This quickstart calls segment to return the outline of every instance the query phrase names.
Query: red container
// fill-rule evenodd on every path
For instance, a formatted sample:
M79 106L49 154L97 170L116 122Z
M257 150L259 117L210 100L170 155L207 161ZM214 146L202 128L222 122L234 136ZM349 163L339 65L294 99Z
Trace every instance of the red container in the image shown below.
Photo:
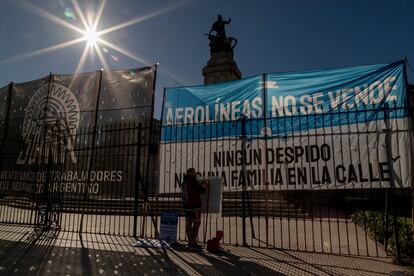
M217 238L213 238L212 240L208 240L207 243L207 248L205 249L211 253L216 253L220 252L219 241L219 239Z

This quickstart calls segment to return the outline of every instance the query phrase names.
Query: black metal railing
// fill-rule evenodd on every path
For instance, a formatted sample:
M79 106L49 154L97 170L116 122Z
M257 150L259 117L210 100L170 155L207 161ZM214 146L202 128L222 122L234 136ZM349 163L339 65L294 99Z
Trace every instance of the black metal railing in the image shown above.
M152 199L157 215L164 211L177 211L181 215L178 233L179 239L185 240L185 222L183 216L180 189L183 173L192 166L203 176L212 175L225 177L221 215L203 215L203 225L199 236L213 237L218 229L224 232L224 243L305 251L376 256L387 256L391 251L398 255L400 235L396 221L400 219L411 226L411 189L401 182L401 175L411 183L410 168L404 166L411 163L411 121L402 118L402 114L409 114L407 109L386 106L383 110L359 109L336 113L270 117L266 119L254 118L240 118L227 124L210 122L189 124L163 125L160 154L164 154L160 164L161 168L160 182L162 193ZM379 214L384 214L387 219L380 222L386 234L381 235L372 228L378 225ZM393 231L393 249L383 240L389 241L390 231ZM319 151L318 157L312 156L312 151ZM267 161L267 152L273 159ZM319 162L312 162L313 157Z
M224 232L223 243L328 253L376 256L386 256L404 246L397 244L402 234L396 222L401 221L411 225L411 188L400 188L396 179L393 185L389 170L385 179L377 179L379 175L359 174L361 160L379 160L389 153L392 158L409 156L404 147L392 146L391 151L377 148L387 144L387 138L400 144L402 139L411 139L410 126L402 123L394 115L399 109L390 108L379 112L380 120L367 121L355 127L348 125L336 126L322 115L307 115L296 119L307 123L301 125L299 131L292 132L290 128L294 123L292 117L267 119L267 125L271 130L275 124L280 125L277 136L273 136L269 133L259 137L254 136L260 125L258 119L233 121L234 135L223 140L218 135L206 140L192 139L168 148L162 142L159 150L157 142L157 125L150 131L150 122L125 121L91 128L80 128L72 140L77 161L73 162L68 152L49 154L49 161L28 170L14 171L7 163L17 159L19 154L16 150L19 139L8 136L2 158L0 204L0 222L46 226L57 225L61 230L68 231L154 237L158 234L159 215L163 211L175 211L179 213L178 238L185 241L185 221L182 208L179 173L184 169L194 167L197 171L216 174L221 169L234 175L227 181L222 197L222 215L203 215L199 237L211 237L219 230ZM299 158L291 160L276 156L276 150L290 146L295 152L295 146L309 146L331 144L331 158L311 165L305 162L305 153ZM250 159L221 161L214 170L210 170L214 151L221 147L226 150L230 147L252 153ZM179 175L172 180L165 175L160 175L159 157L163 150L174 151L174 159L164 159L165 164L160 165ZM274 160L263 167L259 159L263 161L265 157L254 156L253 149L268 152L273 149ZM259 187L239 185L241 174L245 175L249 172L257 171L261 174L249 175ZM213 123L196 124L198 131L220 134L224 129L214 128ZM368 111L362 110L338 115L342 121L352 121L351 116L365 117ZM339 167L340 176L335 174L324 180L322 167ZM158 185L173 187L170 192L159 194L155 191ZM278 182L277 170L287 175L291 172L293 178ZM313 129L311 124L317 120L323 123L324 129ZM349 164L354 165L352 173L341 163L345 160L350 160ZM65 162L53 162L54 155L64 156ZM371 229L379 224L384 229L385 235ZM396 165L396 176L402 175L405 168ZM289 171L289 164L303 171ZM315 172L309 183L313 165ZM182 131L178 126L167 126ZM241 170L237 169L238 163L243 165ZM330 188L322 187L330 183ZM377 138L371 141L368 136Z
M50 153L48 163L37 166L37 171L23 170L3 170L1 178L3 187L1 191L0 208L0 221L7 223L18 223L40 225L50 222L58 223L62 230L104 233L133 234L133 221L140 213L146 183L145 179L139 180L146 172L148 165L144 162L148 155L148 141L140 136L149 135L149 127L133 121L98 127L94 147L92 147L92 130L81 127L74 138L74 150L77 157L76 163L72 162L68 153L65 154L65 163L54 163ZM78 214L82 214L86 217L80 230L80 219ZM6 160L13 160L18 157L14 154L5 156ZM59 218L59 222L49 219L49 214L54 216ZM88 167L90 161L92 165Z

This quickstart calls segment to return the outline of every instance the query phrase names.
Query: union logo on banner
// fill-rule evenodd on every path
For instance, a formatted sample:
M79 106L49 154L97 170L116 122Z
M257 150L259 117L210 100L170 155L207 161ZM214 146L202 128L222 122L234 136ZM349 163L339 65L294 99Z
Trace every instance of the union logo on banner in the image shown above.
M22 134L26 144L26 149L21 150L20 154L15 164L47 164L51 159L53 163L64 163L67 155L73 163L77 162L74 150L74 139L79 123L80 115L78 102L74 94L65 86L56 83L52 83L43 86L36 90L29 102L25 113Z

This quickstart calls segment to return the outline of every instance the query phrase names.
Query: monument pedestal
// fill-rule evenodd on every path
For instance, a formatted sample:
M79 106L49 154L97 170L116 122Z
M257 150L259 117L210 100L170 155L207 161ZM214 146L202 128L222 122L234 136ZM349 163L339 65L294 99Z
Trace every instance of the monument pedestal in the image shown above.
M208 84L224 82L241 79L241 73L237 66L236 62L234 60L232 55L228 52L220 52L212 54L210 59L205 67L203 68L202 73L204 77L204 84Z

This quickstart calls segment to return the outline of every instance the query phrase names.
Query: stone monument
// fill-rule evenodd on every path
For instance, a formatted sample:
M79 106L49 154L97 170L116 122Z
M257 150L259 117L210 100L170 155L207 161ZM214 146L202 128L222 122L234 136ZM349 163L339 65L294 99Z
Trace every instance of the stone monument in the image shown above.
M237 39L226 36L225 26L231 22L231 18L227 21L223 19L221 15L218 15L217 21L213 23L211 30L207 35L209 40L210 58L206 66L203 68L202 73L204 77L204 84L208 84L224 82L234 80L241 79L241 73L237 66L236 62L234 60L234 49L237 43Z

